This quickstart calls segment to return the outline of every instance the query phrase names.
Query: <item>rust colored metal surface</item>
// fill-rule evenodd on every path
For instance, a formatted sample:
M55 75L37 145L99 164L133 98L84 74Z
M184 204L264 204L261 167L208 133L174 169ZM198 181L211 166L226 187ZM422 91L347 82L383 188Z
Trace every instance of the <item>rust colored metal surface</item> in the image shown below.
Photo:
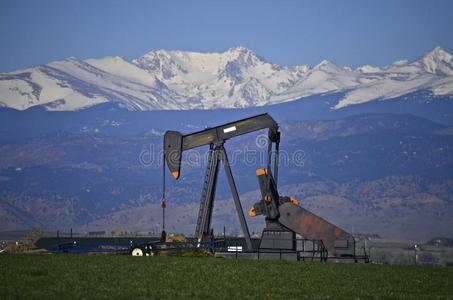
M279 210L280 214L279 221L281 224L297 233L303 237L309 239L321 239L329 252L329 255L337 256L338 255L353 255L355 246L353 237L351 234L336 226L326 220L303 208L290 202L280 205Z

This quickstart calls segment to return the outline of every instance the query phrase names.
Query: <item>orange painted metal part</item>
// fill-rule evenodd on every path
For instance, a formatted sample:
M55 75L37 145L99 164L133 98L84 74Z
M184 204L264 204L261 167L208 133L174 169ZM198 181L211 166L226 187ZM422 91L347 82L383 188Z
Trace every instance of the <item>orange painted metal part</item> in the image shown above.
M249 216L251 217L255 217L256 216L256 212L254 208L255 207L251 207L248 212Z
M256 175L259 176L267 174L267 169L263 168L260 168L256 170Z

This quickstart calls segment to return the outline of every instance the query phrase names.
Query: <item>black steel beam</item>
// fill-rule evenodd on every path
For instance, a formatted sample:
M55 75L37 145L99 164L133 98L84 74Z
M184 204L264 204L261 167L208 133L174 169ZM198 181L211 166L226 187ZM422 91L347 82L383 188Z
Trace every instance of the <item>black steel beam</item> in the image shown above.
M253 250L252 243L249 231L245 217L243 211L236 186L232 173L226 152L222 146L222 152L224 165L224 169L226 174L235 205L236 209L242 229L246 243L247 249L249 250Z

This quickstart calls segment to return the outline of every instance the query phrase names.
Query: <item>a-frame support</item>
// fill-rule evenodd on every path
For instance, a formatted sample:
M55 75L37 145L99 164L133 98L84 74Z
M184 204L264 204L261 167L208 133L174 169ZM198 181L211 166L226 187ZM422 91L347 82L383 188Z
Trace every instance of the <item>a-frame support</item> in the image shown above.
M211 222L218 174L219 164L223 160L224 169L233 198L246 243L247 250L252 250L252 244L249 231L240 201L239 196L228 159L227 154L222 144L216 145L211 144L210 147L204 180L196 229L195 235L200 242L211 234Z

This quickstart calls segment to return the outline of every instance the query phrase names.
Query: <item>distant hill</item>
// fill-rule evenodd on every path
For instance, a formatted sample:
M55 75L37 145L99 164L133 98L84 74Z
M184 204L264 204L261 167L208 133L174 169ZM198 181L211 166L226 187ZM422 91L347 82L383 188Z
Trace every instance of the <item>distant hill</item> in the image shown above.
M212 124L239 118L247 113L239 110L233 119L233 111L212 111L212 116L220 116L219 120L197 119L196 115L206 111L195 111L180 120L168 116L183 116L178 112L130 112L107 105L80 112L65 112L55 113L38 110L20 112L4 109L0 137L0 227L4 230L14 230L34 227L65 231L71 227L79 231L120 229L124 230L159 231L161 224L160 208L161 180L160 152L163 129L172 122L173 127L187 132L202 128L204 122ZM360 114L342 118L300 121L295 119L281 122L283 158L279 183L281 194L295 195L302 205L339 224L349 231L375 233L385 236L428 239L437 236L449 236L453 218L453 131L449 126L408 114ZM194 231L203 171L203 152L207 149L202 149L191 165L183 165L181 181L175 182L169 179L168 194L168 226L170 230L190 233ZM254 170L263 164L258 132L229 142L226 146L231 160L235 156L233 170L245 210L258 199L257 183ZM225 180L221 176L215 209L214 225L217 232L225 226L231 232L240 232ZM252 230L258 233L263 220L249 220ZM244 164L245 150L254 154L255 159ZM28 125L22 113L32 120Z

